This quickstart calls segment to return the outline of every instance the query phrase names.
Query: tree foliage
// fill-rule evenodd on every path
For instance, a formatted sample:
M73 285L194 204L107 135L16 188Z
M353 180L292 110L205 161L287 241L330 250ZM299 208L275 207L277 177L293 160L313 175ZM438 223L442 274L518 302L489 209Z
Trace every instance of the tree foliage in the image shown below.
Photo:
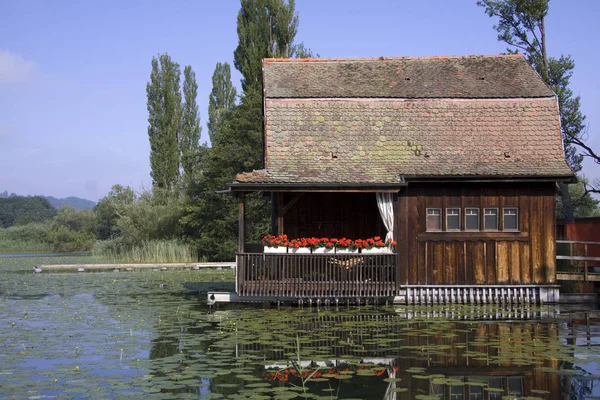
M183 93L184 99L181 128L181 135L179 145L183 189L186 189L196 178L197 169L200 162L201 149L200 148L200 136L201 132L200 121L196 99L198 86L195 78L195 74L190 66L186 66L184 70L184 78Z
M152 58L152 69L149 81L146 85L148 117L148 133L151 151L150 156L151 175L154 183L161 188L176 189L179 183L180 172L179 145L181 122L181 110L180 73L179 65L171 60L167 53Z
M578 183L569 185L569 189L575 218L594 217L600 217L600 201L592 197L590 193L586 191L587 180L583 177L579 175L578 179ZM556 202L556 217L559 219L564 219L565 217L563 210L561 197L557 195Z
M241 82L244 93L252 86L260 87L262 78L262 59L272 57L293 57L294 41L298 27L298 16L295 10L295 0L274 0L241 0L241 6L237 19L238 46L234 52L234 65L243 76Z
M235 106L237 92L231 81L231 72L229 62L222 63L218 62L212 76L212 82L213 86L209 97L208 120L207 124L208 132L211 143L216 142L216 130L222 119L224 114L232 110Z
M12 196L7 198L0 198L0 227L7 228L16 225L22 225L35 222L42 222L51 219L57 212L47 200L41 197L32 197Z
M585 126L585 117L580 110L580 96L574 96L569 86L575 65L570 56L549 57L547 53L546 30L544 21L549 11L549 0L480 0L476 3L485 9L486 13L491 17L498 18L498 24L493 27L498 33L498 40L504 42L509 45L508 52L522 52L529 62L557 95L560 108L560 116L563 144L567 161L573 170L578 173L581 169L584 156L592 157L599 163L600 159L585 143L587 136ZM559 189L563 211L567 222L572 222L574 215L568 185L560 182Z

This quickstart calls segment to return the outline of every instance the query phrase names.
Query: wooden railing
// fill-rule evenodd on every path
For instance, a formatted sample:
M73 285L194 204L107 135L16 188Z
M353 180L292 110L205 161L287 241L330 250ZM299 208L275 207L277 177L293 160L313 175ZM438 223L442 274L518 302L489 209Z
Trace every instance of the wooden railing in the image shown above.
M565 265L559 265L557 272L557 280L600 281L600 271L595 270L600 266L600 257L596 256L590 256L590 253L596 254L600 254L600 242L575 241L563 240L557 240L557 245L568 245L569 255L556 255L557 260L565 260L570 262Z
M237 266L236 287L238 295L254 297L310 298L386 297L396 296L396 254L278 254L242 253L237 255Z

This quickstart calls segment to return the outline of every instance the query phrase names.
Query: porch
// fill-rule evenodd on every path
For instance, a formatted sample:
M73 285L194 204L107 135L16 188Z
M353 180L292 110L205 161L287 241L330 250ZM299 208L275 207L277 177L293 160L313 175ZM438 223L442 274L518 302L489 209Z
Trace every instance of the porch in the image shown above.
M397 255L393 253L377 254L286 254L241 253L237 255L236 293L240 296L249 297L307 299L384 298L395 297L398 291L396 261Z

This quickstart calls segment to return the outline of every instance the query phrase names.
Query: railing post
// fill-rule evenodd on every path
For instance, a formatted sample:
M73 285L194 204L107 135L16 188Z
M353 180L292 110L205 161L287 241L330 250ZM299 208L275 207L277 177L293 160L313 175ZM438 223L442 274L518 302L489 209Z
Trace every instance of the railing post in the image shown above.
M588 262L586 258L584 261L584 281L587 282L588 280ZM588 253L588 247L587 243L585 244L584 245L584 257L586 257L587 259Z

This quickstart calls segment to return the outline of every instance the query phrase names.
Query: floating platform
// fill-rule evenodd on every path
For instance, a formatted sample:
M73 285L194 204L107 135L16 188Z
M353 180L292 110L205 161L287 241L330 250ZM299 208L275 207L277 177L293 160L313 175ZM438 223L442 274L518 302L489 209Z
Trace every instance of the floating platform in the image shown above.
M35 268L39 269L43 272L87 272L92 271L96 272L103 271L116 271L114 270L125 271L152 270L192 270L221 269L235 269L235 262L214 262L212 263L162 263L140 264L74 264L36 265Z
M554 304L560 301L559 285L509 285L479 286L457 285L410 285L401 287L395 296L378 297L368 296L303 296L293 297L271 296L241 296L236 293L228 292L208 292L207 302L210 306L217 303L244 302L262 302L305 305L304 304L326 305L353 304L394 304L417 305L462 304L476 304L480 305L491 304L541 304Z

